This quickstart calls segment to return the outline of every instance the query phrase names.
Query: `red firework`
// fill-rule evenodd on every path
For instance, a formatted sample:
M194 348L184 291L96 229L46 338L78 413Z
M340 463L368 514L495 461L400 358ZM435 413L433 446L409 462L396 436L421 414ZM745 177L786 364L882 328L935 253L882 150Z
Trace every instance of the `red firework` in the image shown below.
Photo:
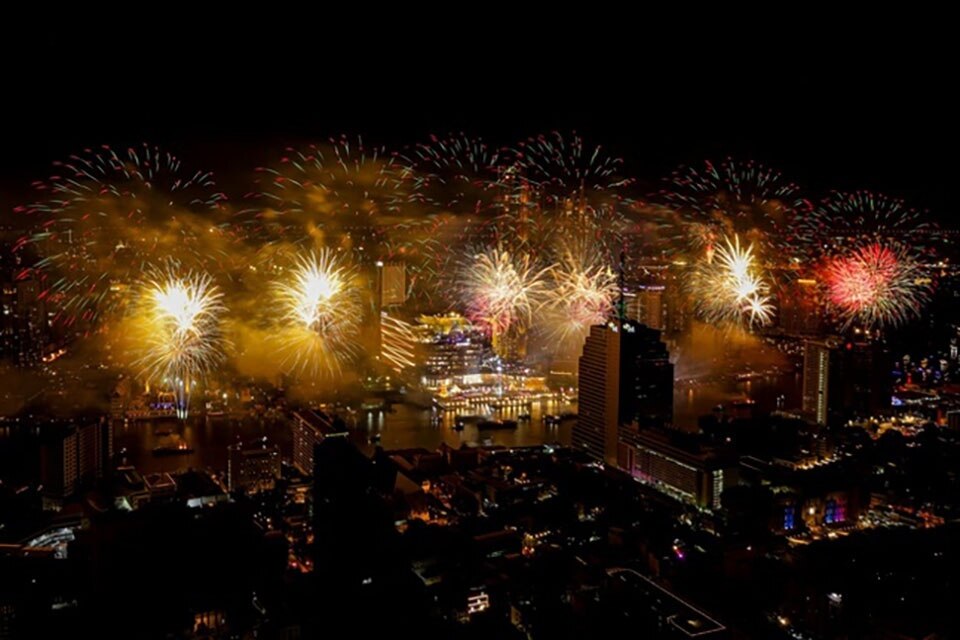
M921 266L895 245L886 245L876 242L850 252L829 259L824 270L824 279L827 291L827 302L836 313L846 328L856 322L869 327L896 326L918 316L930 293L930 281Z

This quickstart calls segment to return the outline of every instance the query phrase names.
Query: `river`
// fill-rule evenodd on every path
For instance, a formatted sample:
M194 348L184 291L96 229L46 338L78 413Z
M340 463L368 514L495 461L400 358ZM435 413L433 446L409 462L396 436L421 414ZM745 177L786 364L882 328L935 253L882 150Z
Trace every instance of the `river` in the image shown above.
M183 467L225 469L228 446L239 441L250 442L264 437L278 445L285 456L289 457L291 446L291 431L284 420L213 418L196 417L182 424L175 420L131 421L115 427L114 448L142 472L172 471ZM455 447L485 443L512 446L559 442L569 445L573 421L566 420L556 427L546 426L540 418L545 413L559 414L572 408L545 401L543 405L532 406L530 421L521 421L515 429L479 430L475 423L469 423L459 432L452 428L453 414L437 417L432 412L407 405L397 405L392 412L375 411L360 413L351 426L351 438L366 451L373 450L375 434L380 434L380 446L388 449L421 447L432 451L443 442ZM791 409L799 406L802 376L797 372L759 378L749 381L717 380L696 384L678 384L675 390L675 426L685 430L696 430L698 416L709 413L716 405L743 398L754 399L761 414L783 406ZM33 439L13 436L11 430L0 428L0 460L11 464L16 459L26 463L31 459L40 460ZM155 456L152 451L156 447L174 443L180 438L193 449L192 453L169 456ZM515 408L497 416L503 418L517 418Z

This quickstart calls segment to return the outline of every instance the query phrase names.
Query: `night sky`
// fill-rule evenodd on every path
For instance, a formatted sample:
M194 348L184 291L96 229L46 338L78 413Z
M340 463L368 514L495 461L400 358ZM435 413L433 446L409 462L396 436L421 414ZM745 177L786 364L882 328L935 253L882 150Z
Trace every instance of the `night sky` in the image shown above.
M903 197L949 225L956 187L957 105L948 39L899 25L880 32L866 24L849 32L838 27L828 38L802 30L744 33L621 25L615 34L599 29L576 31L577 16L562 16L538 29L504 20L497 33L428 26L388 33L388 25L370 29L330 16L323 25L251 22L233 31L228 23L171 20L169 16L146 28L141 22L111 33L70 23L10 26L2 45L5 87L2 152L0 156L0 203L6 208L29 195L29 181L49 175L51 162L81 148L106 143L119 147L147 141L171 150L188 166L212 170L228 190L242 190L253 167L275 161L284 147L347 133L393 148L452 131L466 131L501 146L541 132L574 130L625 158L628 172L650 185L678 164L730 155L769 163L815 194L829 188L876 190Z

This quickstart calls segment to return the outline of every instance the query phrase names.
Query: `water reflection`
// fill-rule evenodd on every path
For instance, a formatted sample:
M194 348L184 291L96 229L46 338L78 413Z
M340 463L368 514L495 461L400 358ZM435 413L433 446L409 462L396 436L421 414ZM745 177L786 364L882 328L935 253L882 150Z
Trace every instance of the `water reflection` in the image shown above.
M511 407L498 410L482 407L459 411L486 415L493 419L518 421L516 428L480 429L476 421L467 421L461 431L454 429L457 412L442 412L399 404L391 411L358 412L350 421L352 439L367 452L378 444L387 449L422 447L431 450L443 443L453 446L484 444L516 446L558 442L562 444L570 444L573 420L563 420L558 426L547 425L542 419L545 414L559 415L576 408L557 400L544 400L523 408ZM283 418L257 418L195 417L184 423L171 419L142 422L130 421L115 428L115 452L125 451L126 462L134 465L142 472L171 471L185 467L226 469L227 447L239 441L247 442L265 437L279 446L283 455L289 458L291 450L291 430ZM678 428L696 430L698 417L709 412L717 405L744 398L754 399L760 413L784 407L794 408L800 405L802 377L798 372L739 382L735 380L715 381L693 385L678 384L675 390L675 423ZM0 460L13 467L11 457L15 453L22 457L23 445L17 446L17 440L8 429L0 432ZM160 456L153 454L154 448L175 445L182 442L194 450L189 453ZM528 411L530 420L521 420L520 416ZM31 461L39 454L29 454Z

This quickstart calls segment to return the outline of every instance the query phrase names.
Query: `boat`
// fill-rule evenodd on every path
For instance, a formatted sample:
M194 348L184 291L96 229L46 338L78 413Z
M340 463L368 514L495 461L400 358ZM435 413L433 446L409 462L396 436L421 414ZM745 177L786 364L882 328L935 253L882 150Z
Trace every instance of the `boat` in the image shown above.
M166 445L154 447L152 451L153 455L158 456L165 456L189 454L193 454L194 450L185 443L181 443L178 445Z
M555 426L559 424L560 420L559 416L551 414L546 414L542 419L544 423L548 426Z
M495 421L497 420L485 420L478 423L478 429L483 430L506 429L512 429L517 428L518 423L513 420Z
M518 420L521 421L526 422L531 420L531 415L528 413L523 413L518 416Z
M465 423L476 422L483 422L487 417L483 415L473 414L471 415L457 415L455 420L462 421Z

